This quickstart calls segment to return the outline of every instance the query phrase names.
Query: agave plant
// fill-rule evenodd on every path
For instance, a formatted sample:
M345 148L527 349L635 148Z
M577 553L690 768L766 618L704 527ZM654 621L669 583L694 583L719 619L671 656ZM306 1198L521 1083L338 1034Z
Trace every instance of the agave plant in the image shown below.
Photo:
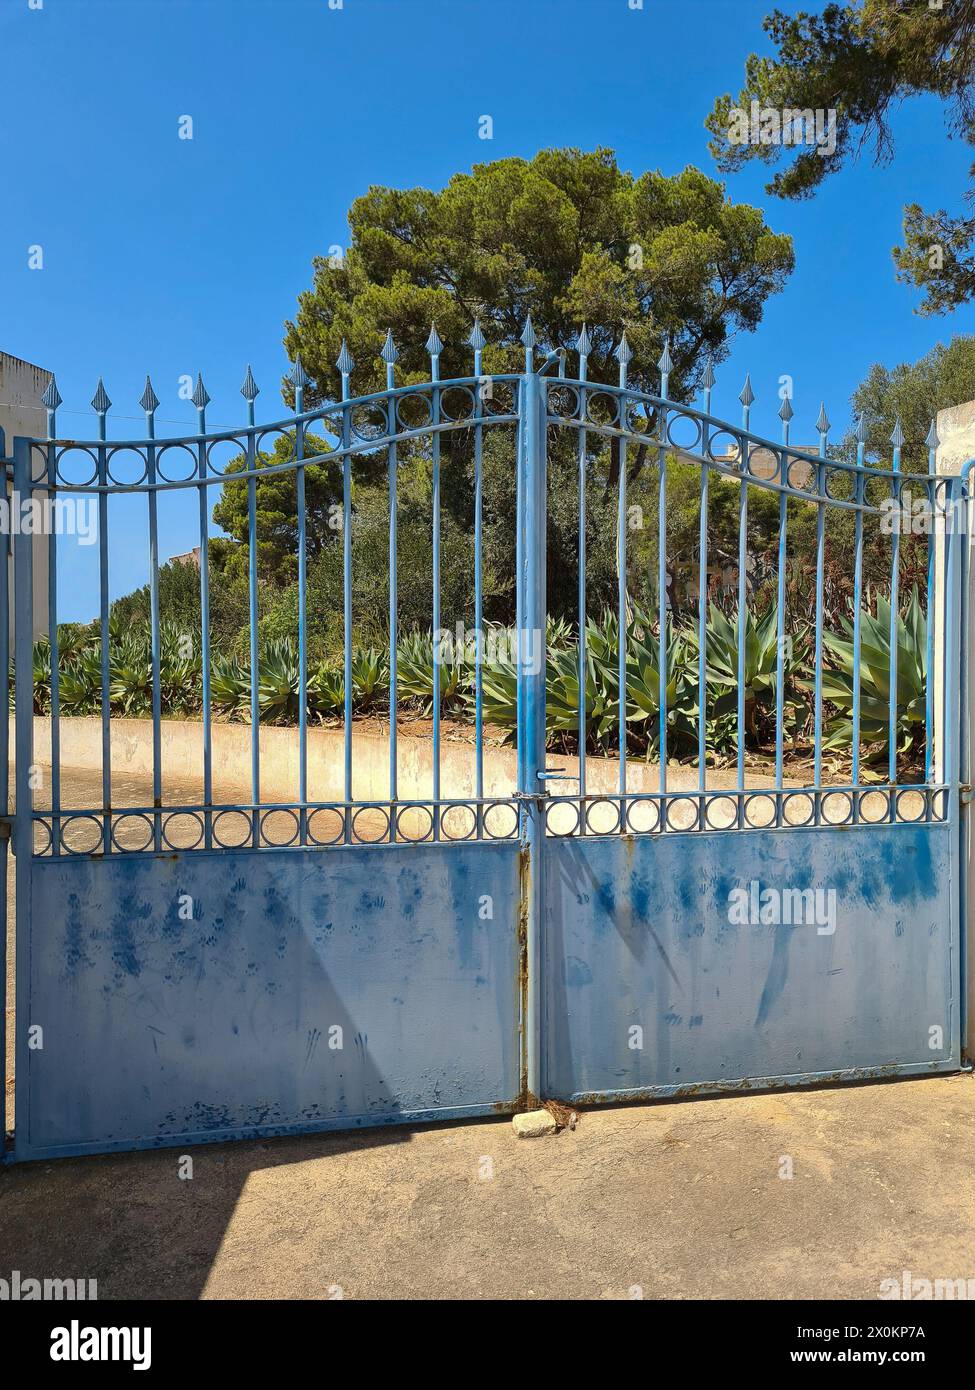
M386 655L372 648L354 652L351 667L351 674L353 690L353 700L359 709L366 710L379 698L388 693L389 683L389 673Z
M33 712L38 715L48 713L50 709L51 687L51 647L48 637L42 637L33 643L32 656L33 684Z
M215 707L230 716L236 715L249 708L251 691L249 670L239 659L231 655L216 653L211 660L211 674L210 681L212 702Z
M860 728L862 741L869 746L868 762L881 762L889 757L890 633L891 610L889 601L876 594L871 612L869 598L860 615ZM898 751L916 758L923 749L925 736L927 677L927 621L916 586L903 614L898 612L896 626L897 668L897 711L896 736ZM853 736L853 702L856 661L853 620L845 616L840 619L844 635L824 632L824 642L833 661L823 672L822 696L838 708L839 714L828 722L824 747L851 747Z
M746 607L744 629L744 682L739 682L739 622L736 614L728 615L714 602L708 609L706 632L706 669L711 715L719 723L737 711L739 688L743 684L746 735L755 743L761 743L769 718L773 716L776 696L778 654L778 609L773 605L760 619ZM807 652L808 642L805 631L788 635L783 653L784 705L791 718L796 708L795 687ZM689 625L684 632L688 657L693 668L697 668L699 647L697 625Z
M344 706L344 671L325 661L309 671L307 681L307 692L310 711L320 717L331 716L342 713Z
M397 687L399 696L419 702L424 714L428 715L432 712L434 701L434 644L432 634L415 633L407 636L400 643L397 650ZM467 668L462 663L442 661L439 666L440 708L444 710L461 706L464 700L467 682Z

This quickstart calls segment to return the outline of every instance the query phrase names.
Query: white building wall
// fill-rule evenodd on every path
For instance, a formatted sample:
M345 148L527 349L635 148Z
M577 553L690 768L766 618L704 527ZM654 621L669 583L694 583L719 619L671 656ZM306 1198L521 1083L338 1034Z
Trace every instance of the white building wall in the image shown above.
M46 426L46 414L40 399L52 376L51 372L7 353L0 352L0 428L4 432L6 457L12 458L14 437L43 437ZM46 536L35 536L33 548L33 618L35 638L47 632L48 602L48 542ZM13 645L13 574L12 558L8 560L10 581L10 618L11 650Z

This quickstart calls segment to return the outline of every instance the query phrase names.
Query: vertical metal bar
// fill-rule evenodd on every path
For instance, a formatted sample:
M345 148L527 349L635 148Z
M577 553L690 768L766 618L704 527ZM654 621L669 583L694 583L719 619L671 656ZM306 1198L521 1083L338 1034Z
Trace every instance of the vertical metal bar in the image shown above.
M396 841L398 786L398 749L397 745L398 685L397 653L398 635L397 516L397 447L394 441L387 446L387 469L389 512L388 564L389 568L389 701L390 709L389 732L389 838L391 842ZM395 362L399 358L389 330L382 354L386 367L386 390L387 434L395 434L397 430L395 387Z
M10 710L9 672L10 660L10 610L9 553L11 527L0 536L0 698L4 715L0 727L0 816L7 823L10 813L9 782L9 732ZM0 889L2 896L0 903L0 1165L4 1162L7 1125L6 1094L7 1060L7 1012L8 1004L7 981L8 943L8 878L9 824L4 824L0 829ZM0 432L0 497L9 500L9 470L3 431ZM52 813L52 846L53 850L54 818ZM53 427L49 426L48 435L54 434Z
M586 834L587 767L586 762L587 725L586 707L587 673L587 588L586 577L587 555L586 539L587 507L586 489L587 479L587 431L585 425L588 393L585 385L580 385L579 398L578 467L578 631L578 740L579 834ZM576 344L579 354L579 382L587 382L588 359L591 343L585 323Z
M743 431L739 509L738 594L737 710L737 764L738 822L740 828L744 825L745 800L743 794L745 787L745 695L747 611L747 556L748 484L750 457L749 423L750 405L754 398L748 376L740 398L743 404Z
M440 423L439 355L442 345L433 326L427 345L431 358L431 422L433 429L431 440L432 461L432 564L433 688L432 692L433 738L433 818L432 831L434 840L440 840L441 822L441 668L442 663L441 636L440 550L441 528L441 505L440 434L436 428Z
M260 781L260 716L258 620L258 547L256 509L256 482L257 452L253 400L248 405L248 427L246 453L248 475L248 575L249 579L248 590L250 634L249 652L250 660L251 777L252 817L252 844L255 849L261 844Z
M890 612L889 645L889 717L888 782L892 788L897 784L898 693L899 583L901 515L901 501L898 479L901 469L901 456L903 435L899 417L891 438L893 445L892 516ZM890 820L896 821L896 796L892 791L890 799Z
M624 830L626 822L627 762L626 737L626 665L628 634L626 568L627 564L626 505L626 446L622 434L619 440L619 461L617 535L618 599L618 651L617 655L618 681L620 831Z
M667 415L666 406L662 404L658 415L658 436L660 443L658 450L658 625L659 639L658 646L659 788L662 799L666 794L668 782L667 774L668 664L667 641L667 471L666 444ZM658 363L661 373L661 400L666 402L672 364L669 352L669 343L665 341L662 357ZM665 824L665 804L661 801L661 824Z
M522 887L526 919L526 994L524 1014L526 1099L543 1096L545 1082L542 1057L543 903L542 889L545 830L545 784L541 777L546 765L546 661L539 662L518 661L517 671L519 704L523 707L524 744L519 749L519 827L522 853ZM523 534L523 561L519 571L524 638L546 632L546 383L530 368L523 378L521 431L525 466L520 472L519 509ZM526 640L522 651L533 650Z
M934 702L935 690L934 669L936 605L936 577L937 453L938 442L935 423L932 419L931 426L926 442L928 446L928 469L929 479L927 486L928 515L932 519L928 531L927 578L926 665L925 742L925 763L924 780L929 786L934 780L935 766L934 749L935 707Z
M28 1109L30 1052L28 1045L30 982L30 930L33 840L33 805L32 774L34 755L33 704L33 537L18 528L13 540L14 561L15 657L15 812L13 832L16 878L15 910L16 914L16 994L15 1069L16 1074L15 1115L16 1153L21 1156L26 1150L29 1136ZM24 499L31 494L31 444L27 439L14 439L14 494Z
M51 706L50 717L51 739L51 815L52 855L59 856L61 851L60 731L59 660L57 581L57 537L54 522L54 505L57 495L57 451L54 443L49 443L47 449L46 470L52 522L48 538L48 627L50 646L51 676ZM56 405L52 404L46 411L47 437L49 441L56 439ZM54 396L48 398L61 403L54 387Z
M787 557L787 494L785 490L789 482L789 467L786 449L789 443L790 421L793 412L789 398L785 397L779 412L783 422L783 450L779 475L780 492L779 501L779 535L777 581L777 614L775 783L776 791L781 793L783 782L784 730L785 638L786 577ZM776 795L776 824L781 823L782 797Z
M814 670L814 755L815 821L819 824L822 775L822 737L823 703L822 684L824 625L824 598L825 500L826 472L824 463L817 463L816 469L817 513L816 546L816 580ZM822 401L816 428L820 436L819 447L819 458L825 461L830 423L825 411L825 406Z
M199 576L201 615L200 620L201 662L201 710L203 763L204 847L210 849L213 843L212 719L210 637L209 556L208 548L209 532L207 475L208 471L207 444L202 437L198 443L197 472L198 480L198 526L200 555ZM201 436L205 433L205 414L197 419ZM249 418L253 418L252 407Z
M474 568L475 593L474 598L476 643L475 648L475 766L476 838L483 838L484 761L483 756L483 671L485 636L483 624L483 426L482 375L484 338L479 321L476 319L468 340L474 354L474 375L476 382L474 408Z
M307 770L307 559L306 510L305 429L304 422L298 419L295 426L296 500L298 523L298 720L299 742L298 794L300 806L299 813L299 845L307 844L308 799ZM295 414L300 417L304 411L304 395L305 375L298 357L291 372L295 393Z
M343 469L343 610L344 638L343 657L344 679L344 843L351 843L352 834L353 766L352 723L352 535L351 423L349 406L350 375L354 362L344 340L337 364L341 378Z
M157 488L156 451L154 443L154 412L159 404L147 375L146 386L141 402L146 414L146 473L149 541L151 669L152 693L153 793L153 849L159 853L162 848L161 808L162 804L161 709L161 663ZM203 553L201 548L201 566L203 562Z
M102 848L105 855L111 852L112 779L111 772L109 586L108 551L108 496L107 451L103 442L98 449L97 464L99 519L99 569L101 665L102 784ZM110 402L100 379L93 404L98 416L98 436L100 441L106 440L106 415Z
M698 728L699 790L701 794L700 823L703 828L706 822L707 760L707 635L709 468L710 424L706 418L701 424L702 433L699 538L698 688L699 711ZM712 364L709 360L704 379L704 416L709 417L711 413L711 398L714 376Z
M852 783L855 790L859 786L861 727L861 675L860 666L862 631L861 607L862 603L863 537L864 471L864 453L866 434L866 425L862 413L857 430L857 441L855 496L856 505L854 543L854 628L853 632L852 763ZM854 789L853 800L853 821L857 822L859 818L858 795Z

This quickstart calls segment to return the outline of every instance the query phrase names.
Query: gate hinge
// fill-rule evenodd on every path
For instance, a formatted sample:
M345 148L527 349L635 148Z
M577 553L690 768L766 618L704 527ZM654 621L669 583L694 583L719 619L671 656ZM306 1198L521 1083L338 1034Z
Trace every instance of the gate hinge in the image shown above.
M973 790L971 785L965 784L960 786L959 791L959 798L961 806L967 806L972 802Z

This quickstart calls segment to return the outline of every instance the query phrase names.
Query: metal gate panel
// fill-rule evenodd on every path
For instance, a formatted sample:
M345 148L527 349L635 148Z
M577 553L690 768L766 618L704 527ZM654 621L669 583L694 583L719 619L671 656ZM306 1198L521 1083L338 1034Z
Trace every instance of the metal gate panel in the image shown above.
M545 961L545 1081L548 1093L583 1101L659 1096L958 1069L959 1060L958 884L952 874L951 827L940 824L843 830L789 830L658 836L550 839L546 845L543 957ZM729 910L732 890L753 885L835 891L835 932L821 934L816 924L733 925Z
M514 1108L519 1090L518 854L515 844L464 844L199 853L169 856L66 857L34 861L27 967L33 1024L43 1026L43 1048L22 1053L27 1071L24 1126L17 1122L18 1157L28 1158L473 1115ZM492 897L493 918L483 919L483 895Z

